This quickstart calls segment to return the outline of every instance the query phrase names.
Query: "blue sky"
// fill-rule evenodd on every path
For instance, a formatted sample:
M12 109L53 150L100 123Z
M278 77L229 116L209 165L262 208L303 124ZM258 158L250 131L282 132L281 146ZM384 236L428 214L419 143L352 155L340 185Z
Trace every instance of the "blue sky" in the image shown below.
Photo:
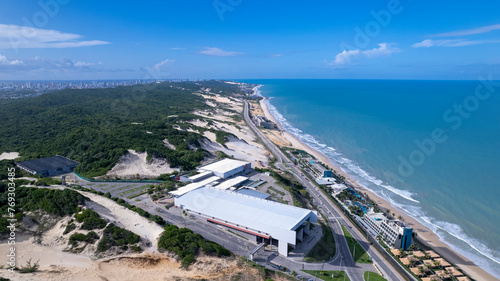
M455 1L326 1L320 0L311 2L301 1L217 0L153 1L146 4L135 1L17 0L4 0L0 12L0 80L23 79L139 79L211 78L232 79L257 78L382 79L471 79L491 75L498 80L500 76L500 4L496 1L476 1L460 5Z

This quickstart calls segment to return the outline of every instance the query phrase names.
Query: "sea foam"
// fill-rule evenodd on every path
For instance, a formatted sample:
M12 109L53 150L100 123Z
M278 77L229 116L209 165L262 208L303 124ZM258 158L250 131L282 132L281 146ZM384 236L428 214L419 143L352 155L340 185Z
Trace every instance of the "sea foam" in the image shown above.
M443 242L449 245L456 251L472 260L478 265L486 269L491 273L500 272L500 257L496 257L494 252L483 243L466 235L460 226L448 222L440 221L427 216L420 206L418 206L419 201L414 198L416 194L406 190L396 188L369 174L356 163L352 160L345 157L334 148L322 143L318 141L312 136L293 126L271 103L272 97L264 100L270 112L285 131L290 133L302 142L319 152L325 155L345 173L354 179L357 183L387 200L394 206L400 209L432 230L438 235ZM384 191L385 190L406 200L410 204L395 201L392 196ZM380 187L380 189L374 189L373 186ZM257 88L258 94L262 94ZM498 268L493 264L499 264ZM495 276L500 277L497 273Z

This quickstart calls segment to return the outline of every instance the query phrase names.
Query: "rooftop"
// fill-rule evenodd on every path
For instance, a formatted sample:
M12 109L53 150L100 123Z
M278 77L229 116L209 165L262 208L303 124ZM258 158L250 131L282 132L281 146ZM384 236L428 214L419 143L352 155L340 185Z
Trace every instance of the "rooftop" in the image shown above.
M177 196L181 196L187 193L207 185L213 183L218 180L220 179L220 178L216 176L212 176L212 177L206 179L199 182L195 182L182 187L174 191L170 192L171 195Z
M198 174L192 176L188 178L189 180L196 181L196 180L212 174L212 172L210 171L204 171L206 172L202 172Z
M210 171L216 171L225 172L230 171L236 168L246 164L249 164L249 162L231 159L226 158L216 162L200 167L199 170Z
M17 164L26 168L32 170L36 172L44 172L42 171L57 169L79 164L80 163L69 159L62 156L57 155L50 157L32 160L19 162Z
M270 197L270 194L250 189L249 189L243 188L245 189L240 189L235 192L237 193L246 195L251 196L262 199L266 199Z
M215 188L222 189L224 189L225 190L240 184L248 180L248 178L243 176L239 176L232 178L225 181L215 186Z
M303 220L313 212L310 210L261 199L251 196L226 190L205 187L190 192L180 197L176 198L176 205L181 204L186 205L192 211L204 214L208 216L245 226L250 228L272 233L275 228L290 230L295 230Z

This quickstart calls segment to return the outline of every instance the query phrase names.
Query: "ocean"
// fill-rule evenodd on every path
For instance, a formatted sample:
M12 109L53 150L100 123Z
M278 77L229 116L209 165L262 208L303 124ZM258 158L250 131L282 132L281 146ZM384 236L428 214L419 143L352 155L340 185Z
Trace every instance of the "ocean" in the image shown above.
M358 183L389 201L436 232L443 241L493 275L500 279L500 82L491 82L486 79L473 81L373 80L240 80L249 83L262 84L259 90L268 100L271 111L284 128L304 142L327 156Z

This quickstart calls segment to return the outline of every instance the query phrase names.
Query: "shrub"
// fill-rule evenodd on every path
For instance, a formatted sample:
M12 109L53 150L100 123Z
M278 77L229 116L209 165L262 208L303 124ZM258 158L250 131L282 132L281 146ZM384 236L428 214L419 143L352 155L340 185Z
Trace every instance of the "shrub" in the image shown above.
M100 229L104 228L107 224L106 221L101 218L100 218L99 214L92 210L88 209L87 209L78 214L76 214L75 217L78 222L83 222L82 227L82 228L87 230Z

